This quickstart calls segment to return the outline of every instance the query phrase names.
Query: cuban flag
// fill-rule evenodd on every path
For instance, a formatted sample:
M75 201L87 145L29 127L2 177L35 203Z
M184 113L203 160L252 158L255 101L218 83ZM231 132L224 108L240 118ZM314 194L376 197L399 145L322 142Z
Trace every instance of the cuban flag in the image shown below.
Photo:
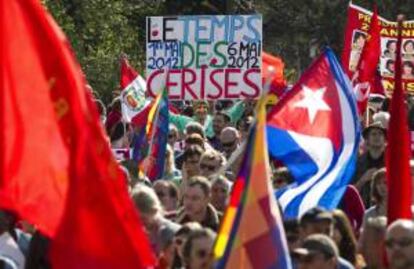
M355 100L351 83L342 69L332 50L328 48L323 53L302 76L298 82L273 109L268 115L267 129L269 150L272 157L282 162L290 171L295 179L295 183L276 193L279 202L286 218L295 218L299 217L308 210L316 206L332 209L336 208L341 199L346 188L354 173L360 135L360 128Z

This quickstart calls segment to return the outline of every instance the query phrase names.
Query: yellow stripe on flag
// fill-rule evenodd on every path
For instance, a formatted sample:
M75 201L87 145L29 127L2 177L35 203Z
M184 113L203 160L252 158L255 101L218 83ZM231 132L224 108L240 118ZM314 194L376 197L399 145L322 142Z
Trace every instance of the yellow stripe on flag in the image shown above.
M147 135L151 133L150 132L152 128L155 115L156 112L158 108L160 101L162 97L162 92L157 95L159 96L157 96L153 106L151 108L148 115L148 119L146 127L146 131Z
M231 230L233 226L235 217L237 212L237 209L233 207L229 207L226 212L226 217L223 221L220 231L217 238L217 242L214 251L215 258L219 258L219 257L223 256Z

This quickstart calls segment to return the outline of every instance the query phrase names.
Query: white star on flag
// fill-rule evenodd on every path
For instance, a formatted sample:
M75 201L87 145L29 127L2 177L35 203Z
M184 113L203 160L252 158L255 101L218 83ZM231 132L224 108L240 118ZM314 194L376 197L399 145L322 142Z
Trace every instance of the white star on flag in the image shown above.
M304 94L303 99L294 104L294 107L300 107L305 108L308 110L308 114L309 118L311 124L313 124L315 118L318 111L330 111L331 109L323 99L323 96L326 90L326 88L322 88L315 90L313 90L305 85L303 85L303 92Z

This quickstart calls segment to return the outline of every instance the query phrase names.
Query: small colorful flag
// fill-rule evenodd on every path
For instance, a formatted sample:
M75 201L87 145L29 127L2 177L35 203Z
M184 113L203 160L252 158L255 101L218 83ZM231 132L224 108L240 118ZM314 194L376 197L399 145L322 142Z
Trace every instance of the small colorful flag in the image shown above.
M164 171L166 147L167 147L169 127L169 118L168 95L167 91L165 88L157 97L154 101L149 112L148 119L145 129L147 139L149 139L148 144L148 153L145 159L142 163L142 169L141 169L150 180L154 180L162 178Z
M271 185L271 174L269 164L265 126L266 114L263 102L258 110L258 119L254 129L250 132L242 165L231 195L230 201L224 215L214 248L215 268L228 268L263 269L276 268L281 269L292 268L281 217Z

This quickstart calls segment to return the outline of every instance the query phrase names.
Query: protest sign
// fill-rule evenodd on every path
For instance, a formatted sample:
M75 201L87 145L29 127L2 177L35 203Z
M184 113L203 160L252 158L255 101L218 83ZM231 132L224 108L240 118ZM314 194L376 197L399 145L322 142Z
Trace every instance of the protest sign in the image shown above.
M259 97L262 89L261 70L262 40L262 20L261 15L253 15L215 16L214 15L194 16L147 17L146 69L147 83L147 90L150 96L154 97L165 84L168 90L169 99L176 100L196 100L205 99L210 100L255 98Z
M367 37L367 33L369 29L372 15L372 12L351 3L348 10L348 21L346 27L343 55L342 56L342 64L351 79L356 70L361 53ZM380 24L381 48L381 55L379 64L379 68L382 84L385 90L388 95L394 90L394 78L397 36L398 35L396 22L389 21L383 18L379 17ZM414 20L403 22L402 37L402 72L403 86L409 93L414 94Z

